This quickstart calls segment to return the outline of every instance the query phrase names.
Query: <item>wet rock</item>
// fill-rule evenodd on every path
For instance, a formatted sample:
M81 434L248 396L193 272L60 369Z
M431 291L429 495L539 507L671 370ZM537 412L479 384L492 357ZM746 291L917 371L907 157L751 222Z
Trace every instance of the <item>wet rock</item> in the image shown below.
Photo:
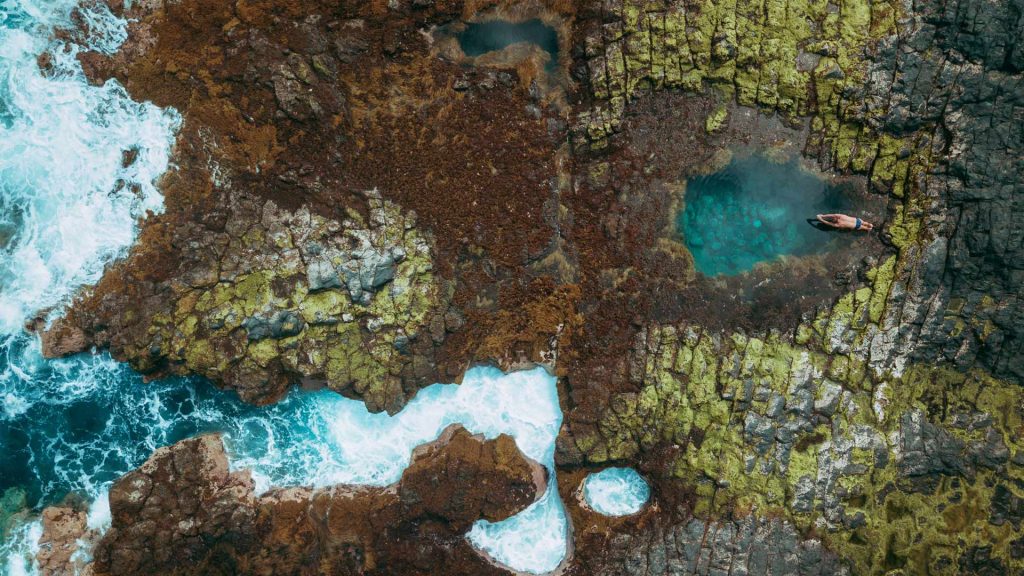
M969 449L970 457L975 464L980 467L992 469L997 469L1009 460L1009 450L1004 441L1001 433L994 429L989 429L985 436L984 442L978 443L972 443Z
M510 436L502 434L494 440L484 442L480 436L473 436L458 424L447 428L437 441L421 446L414 451L411 463L398 486L398 497L407 515L414 517L444 517L453 532L465 532L480 518L495 522L506 518L532 502L546 490L546 469L523 456Z
M94 562L86 567L96 574L303 573L327 566L331 573L410 573L423 562L442 573L491 574L499 572L471 550L463 535L478 520L501 521L531 504L545 489L545 468L525 458L508 435L485 441L456 425L445 430L437 441L417 448L401 480L395 486L378 488L274 489L257 498L248 470L231 472L220 437L208 434L157 450L141 467L116 481L110 491L112 525L94 550ZM74 527L84 527L86 514L70 515L65 508L49 508L44 518L72 518ZM49 560L58 571L69 566L70 553Z
M350 63L354 61L361 55L365 53L369 47L366 41L353 35L342 35L334 40L332 46L335 55L342 63Z
M313 79L312 69L300 58L290 60L289 65L280 65L276 67L272 75L274 94L281 110L294 120L299 121L305 121L314 116L322 115L323 109L314 97L310 95L308 85Z
M958 564L962 574L969 574L981 576L1002 576L1007 573L1005 565L999 558L992 556L992 546L975 546L967 550L960 558Z
M36 556L40 574L44 576L54 576L77 573L85 569L84 560L75 558L79 546L78 541L88 532L86 512L67 507L63 508L46 508L42 514L43 532L39 542L39 551Z
M244 320L241 326L247 330L247 336L250 341L259 341L267 338L280 339L298 335L303 329L305 324L300 315L292 311L280 311L269 317L251 317Z
M351 259L339 268L339 273L342 277L353 302L366 303L371 295L376 292L386 284L394 279L397 264L405 259L405 251L399 248L395 248L382 251L371 248L363 248L353 253Z
M1022 522L1024 524L1024 497L1018 496L1004 484L998 484L993 492L990 514L990 522L995 525L1001 525L1007 522L1012 523L1015 529L1020 530ZM1018 486L1019 489L1024 489L1024 486Z
M328 46L328 41L322 29L318 24L319 18L313 17L306 21L296 25L294 33L290 37L290 44L292 48L298 52L309 55L319 54L325 51Z
M340 288L344 286L340 276L334 266L329 259L322 257L317 257L308 264L306 269L308 286L311 292L334 288Z
M822 385L820 394L818 399L814 401L814 411L827 416L832 416L835 412L840 400L842 393L842 388L837 384L829 380L825 380Z
M776 433L775 429L771 421L753 412L747 412L744 426L744 433L746 434L748 442L753 443L758 453L762 454L766 454L774 441Z
M52 328L43 332L41 336L42 350L44 358L57 358L84 351L92 345L88 336L85 331L77 327L58 320Z
M709 574L728 576L748 574L769 575L793 574L799 576L832 574L849 575L849 569L816 540L802 540L787 522L744 517L735 520L703 522L695 519L670 526L660 522L649 523L631 533L616 533L607 541L592 536L583 543L596 553L581 557L581 571L598 576L618 576L624 574L635 576L665 576Z
M802 476L797 481L791 505L794 512L806 513L812 511L815 495L815 479L809 476Z

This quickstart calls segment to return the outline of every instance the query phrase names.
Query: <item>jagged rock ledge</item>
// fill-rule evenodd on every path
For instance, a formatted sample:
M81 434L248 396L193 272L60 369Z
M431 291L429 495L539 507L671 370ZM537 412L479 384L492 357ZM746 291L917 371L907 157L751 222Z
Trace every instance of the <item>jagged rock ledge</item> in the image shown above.
M88 533L84 513L70 508L46 508L39 560L43 576L81 571L86 574L185 574L208 573L259 574L505 574L469 546L464 536L476 520L500 521L521 511L546 491L546 469L521 454L512 438L504 434L491 441L472 435L459 425L451 425L436 441L418 447L400 481L388 487L337 486L325 489L277 488L257 496L248 470L230 471L224 447L218 435L203 435L157 450L142 466L117 480L110 490L111 527L102 535ZM94 540L92 555L76 553L79 542Z

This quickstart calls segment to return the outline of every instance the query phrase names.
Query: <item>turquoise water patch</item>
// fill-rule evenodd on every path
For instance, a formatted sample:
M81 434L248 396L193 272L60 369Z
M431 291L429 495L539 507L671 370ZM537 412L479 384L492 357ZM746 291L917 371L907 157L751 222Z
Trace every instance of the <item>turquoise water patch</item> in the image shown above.
M778 163L756 154L734 159L719 172L690 179L687 183L684 209L677 217L677 227L694 258L697 270L708 276L733 275L751 270L759 263L772 261L782 256L801 256L827 251L838 233L819 230L808 223L807 219L821 213L853 211L853 203L846 187L829 185L820 178L801 168L796 159L786 163Z
M329 391L291 391L280 403L262 408L241 403L232 393L217 390L203 382L174 379L144 385L140 376L104 355L48 361L41 358L36 340L22 337L9 340L0 361L0 393L4 398L4 412L0 417L0 494L11 488L25 491L33 510L59 502L67 493L76 493L95 503L90 516L99 528L110 522L105 498L111 481L141 464L155 449L204 432L223 432L231 469L250 468L259 493L277 486L325 487L341 483L383 486L399 481L416 446L435 440L449 424L460 423L471 432L491 439L504 432L512 436L523 453L547 467L550 477L548 491L526 510L502 522L479 521L468 535L469 542L495 560L520 572L543 573L554 570L566 556L569 524L555 486L554 443L562 420L555 378L541 368L506 375L495 368L475 368L466 373L462 385L438 384L426 387L396 416L368 413L364 404ZM21 526L0 549L11 573L16 565L30 572L32 548L39 532L37 522Z
M41 528L39 511L73 493L90 502L89 525L102 530L111 522L106 494L112 481L141 464L155 449L204 432L222 432L232 468L251 468L259 490L275 486L328 486L336 483L389 484L399 479L417 445L434 440L446 426L455 422L489 438L508 432L525 454L546 466L552 478L541 500L505 522L477 522L468 537L472 545L515 570L539 573L555 570L567 553L568 525L554 479L554 442L562 420L554 377L539 369L506 375L491 367L470 370L461 386L438 384L424 389L399 415L369 414L362 403L327 392L292 391L280 403L266 407L249 406L199 380L173 379L146 384L138 374L102 353L49 361L41 357L39 339L21 328L38 310L60 310L79 287L97 282L106 264L124 255L136 238L138 218L162 210L162 198L154 182L166 169L179 118L175 112L132 100L114 80L97 87L89 85L75 56L83 48L111 52L126 38L125 21L112 15L104 3L87 3L77 14L88 26L71 26L75 0L0 0L0 496L27 509L14 511L19 520L0 540L0 574L32 574ZM54 26L88 29L90 35L66 46L50 39ZM41 74L35 56L51 47L51 71ZM123 150L137 150L136 159L125 167Z
M498 20L467 24L465 30L457 34L457 39L463 52L468 56L475 57L491 52L501 50L511 45L522 42L535 44L550 55L549 68L557 64L559 45L558 36L554 29L538 19L532 19L520 23Z
M650 488L648 484L637 471L631 468L613 467L590 474L585 480L583 486L583 493L586 503L594 510L602 514L610 516L622 516L636 513L646 504L650 497Z

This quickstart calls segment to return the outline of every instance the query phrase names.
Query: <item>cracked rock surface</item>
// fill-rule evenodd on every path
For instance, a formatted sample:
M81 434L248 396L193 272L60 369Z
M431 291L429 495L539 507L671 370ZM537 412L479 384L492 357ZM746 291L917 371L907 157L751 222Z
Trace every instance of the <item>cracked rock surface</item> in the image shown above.
M130 5L129 39L117 55L81 55L91 79L118 78L134 97L177 108L184 118L172 169L161 182L167 212L145 220L139 243L42 336L55 356L99 346L149 375L198 374L237 391L247 402L274 402L290 385L324 386L364 400L372 410L396 412L425 384L454 381L473 362L494 362L506 370L544 362L557 374L564 420L556 448L559 490L574 528L566 574L1024 574L1024 228L1020 174L1024 168L1024 8L1018 0L692 0L323 2L183 0ZM222 493L226 507L167 504L183 527L130 565L160 566L178 545L209 562L231 561L247 569L278 560L282 572L304 572L313 545L337 570L408 568L407 573L502 573L467 550L458 530L488 508L472 504L463 517L443 505L460 480L422 499L416 525L383 517L374 534L344 530L322 512L369 514L362 498L337 491L286 490L255 497L244 477L195 464L213 505ZM675 225L690 178L717 171L750 149L780 162L799 161L828 184L842 185L877 226L870 235L852 235L834 252L775 261L738 276L707 278L697 271ZM551 74L526 50L508 50L499 58L466 59L444 34L446 26L495 18L543 21L557 33L561 52ZM612 519L589 511L577 498L585 474L607 466L636 467L652 487L651 501L635 515ZM93 569L110 570L129 520L122 516L119 536L106 535ZM277 517L295 520L303 538L287 539ZM402 492L372 497L404 511ZM192 537L200 525L218 537ZM259 547L272 542L283 561ZM131 528L155 535L143 520Z
M230 471L222 442L217 435L199 436L156 451L141 467L118 480L111 489L110 502L113 524L93 548L94 561L86 567L93 574L193 574L197 573L276 574L424 574L428 573L477 574L496 573L496 569L474 553L463 536L477 519L502 520L525 508L544 492L545 469L523 456L508 435L485 441L453 425L436 442L419 447L398 484L383 488L337 486L329 489L281 488L256 496L248 470ZM71 545L64 554L48 552L43 574L60 574L71 568L67 558L75 548ZM85 531L85 515L66 508L49 508L46 518L77 514L79 534ZM60 543L68 522L58 531L56 522L49 522L43 539ZM456 495L448 489L453 482L465 488Z

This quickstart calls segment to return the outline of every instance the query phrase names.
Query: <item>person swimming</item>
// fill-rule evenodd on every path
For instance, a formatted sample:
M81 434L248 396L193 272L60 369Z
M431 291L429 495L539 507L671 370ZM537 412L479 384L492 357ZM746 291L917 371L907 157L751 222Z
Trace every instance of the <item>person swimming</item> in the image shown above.
M873 225L869 222L863 220L857 217L853 217L843 214L818 214L816 217L818 222L833 228L848 230L869 231L873 229Z

